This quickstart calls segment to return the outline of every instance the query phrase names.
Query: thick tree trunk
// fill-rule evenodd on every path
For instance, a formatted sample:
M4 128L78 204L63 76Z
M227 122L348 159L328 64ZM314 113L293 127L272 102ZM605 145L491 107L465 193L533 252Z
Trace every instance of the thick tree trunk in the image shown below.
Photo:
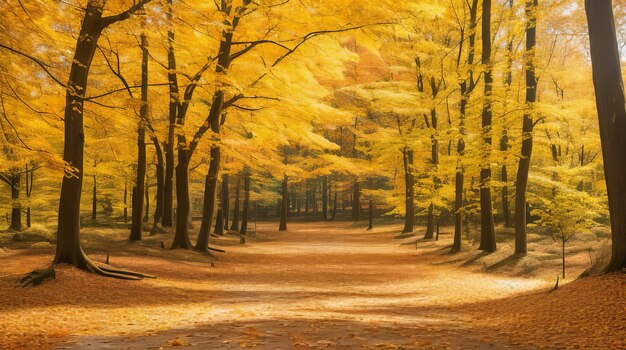
M140 109L140 118L137 136L137 165L135 195L135 199L133 203L131 223L131 231L129 239L131 241L141 240L142 236L142 227L144 200L144 191L147 199L147 190L145 183L147 163L145 133L146 135L145 125L148 115L148 104L147 100L148 92L148 56L147 39L144 32L141 36L142 61L141 70L142 74L141 83L141 97L142 103Z
M482 12L482 63L485 67L484 78L484 98L482 116L482 132L483 146L485 150L482 156L482 161L480 175L481 182L480 187L481 229L481 237L479 249L489 252L496 252L496 245L491 193L491 167L490 163L491 157L492 135L492 118L491 101L493 78L492 79L491 46L491 0L484 0Z
M240 234L244 235L247 234L247 228L249 213L249 209L250 187L250 175L248 169L244 169L244 197L242 213L242 220L241 225Z
M229 216L230 211L229 176L228 174L222 174L221 197L221 205L223 217L223 225L224 230L228 230Z
M234 202L233 218L232 223L230 229L232 231L238 231L239 229L239 217L240 195L240 182L241 180L239 175L237 178L237 183L235 191L235 200L234 198L235 204Z
M283 231L287 230L287 222L288 200L288 178L285 174L282 184L282 197L280 211L280 220L279 231Z
M125 12L120 15L102 18L103 3L98 1L89 1L86 6L85 13L77 40L74 56L67 85L66 100L64 120L65 127L63 159L66 165L60 195L56 251L53 264L68 263L85 270L110 277L133 279L142 278L141 274L113 270L95 265L83 252L80 243L80 210L81 192L84 174L84 133L83 122L84 100L87 84L89 70L97 45L102 30L112 23L128 18L129 12ZM142 1L128 10L137 9L147 1Z
M155 136L152 140L154 144L156 153L157 163L155 164L156 170L157 185L156 192L156 208L155 208L153 225L150 234L153 235L158 232L158 226L161 221L163 213L164 199L164 160L162 150L157 138Z
M361 210L360 203L360 186L358 181L355 181L353 185L353 191L352 212L352 217L354 221L356 221L360 220L360 208Z
M526 254L527 250L526 227L527 222L526 201L526 193L533 143L532 134L534 125L531 110L536 99L537 80L535 76L535 69L534 65L536 37L536 18L537 0L527 0L525 12L527 17L526 34L526 111L523 116L522 143L521 156L519 162L516 183L515 214L515 254Z
M405 224L402 233L412 232L414 228L414 221L415 217L414 206L414 180L412 172L413 162L413 150L403 147L403 163L404 167L405 187Z
M626 268L626 195L626 137L626 109L620 63L620 56L617 43L611 0L585 0L585 6L588 24L590 47L594 85L595 89L604 167L607 188L612 234L612 256L606 271L619 271Z
M197 242L195 248L196 251L208 251L208 248L210 233L214 218L216 203L217 183L220 159L220 148L217 146L213 146L210 151L211 159L208 172L205 179L205 190L201 225ZM220 227L224 224L218 221L215 225ZM219 133L219 120L217 123L217 133Z
M21 176L18 171L18 173L11 175L11 197L12 207L11 216L10 229L17 231L21 231L22 229L21 205L19 196L20 192L19 185L20 187Z
M176 194L177 198L176 223L175 234L171 249L181 248L184 249L191 249L192 247L189 236L190 205L189 184L189 151L181 146L178 151L178 163L176 167ZM179 144L184 145L186 142L185 137L179 136Z

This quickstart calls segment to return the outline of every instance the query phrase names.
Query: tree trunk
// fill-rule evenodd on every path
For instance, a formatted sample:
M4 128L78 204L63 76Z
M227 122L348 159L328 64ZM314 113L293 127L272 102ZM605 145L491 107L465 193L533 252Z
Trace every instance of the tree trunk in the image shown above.
M216 217L216 223L214 231L215 234L219 235L223 235L224 233L224 226L220 224L224 221L223 212L224 212L222 208L218 206Z
M22 231L21 205L19 197L20 191L19 187L21 179L20 172L12 175L11 178L11 199L12 205L11 218L10 229L17 231Z
M161 221L163 213L164 199L164 160L162 150L159 143L157 138L155 137L152 139L155 147L157 162L155 165L156 169L157 186L156 201L156 208L155 208L153 225L150 234L153 235L158 232L158 226Z
M150 201L149 198L149 180L147 177L145 186L145 208L143 220L145 223L149 222Z
M229 174L223 174L222 177L221 205L223 217L223 225L224 230L228 230L229 215L230 209L229 186Z
M65 172L62 183L59 205L57 243L53 264L68 263L85 270L109 277L136 279L144 276L140 274L114 270L98 266L87 257L82 250L79 237L80 231L80 209L81 191L83 182L84 140L83 115L88 74L101 32L104 28L113 23L126 19L133 12L139 9L146 1L141 1L125 12L119 15L102 18L103 2L90 0L87 4L77 41L67 86L64 120L64 152Z
M282 198L280 210L280 220L279 231L283 231L287 230L287 222L288 200L288 179L287 175L285 175L282 184Z
M405 187L405 224L402 233L412 232L414 228L414 221L415 217L414 206L414 180L412 172L413 162L413 150L403 147L403 163L404 167Z
M220 159L220 148L217 146L212 147L210 152L211 156L208 173L205 179L205 187L203 208L201 225L197 242L195 248L196 251L207 251L209 242L210 233L214 217L217 188L217 182ZM224 224L217 221L216 226L221 226ZM219 133L219 120L217 123L217 133Z
M332 212L331 214L330 221L334 221L337 209L337 192L334 193L333 204Z
M620 63L620 55L618 49L611 0L585 0L585 7L587 16L593 76L600 131L605 177L607 188L612 234L612 256L606 271L619 271L626 268L626 201L626 154L626 111Z
M128 190L127 186L128 187L127 181L125 179L124 196L123 202L124 204L124 208L123 213L124 219L124 223L127 223L128 219L128 209L127 204Z
M238 231L239 229L239 216L240 194L240 178L238 175L237 182L235 193L235 199L232 224L231 225L230 230L233 231Z
M360 195L359 182L355 181L353 185L353 192L352 213L352 217L354 221L358 221L360 218Z
M174 238L171 249L181 248L184 249L191 249L192 247L189 236L190 203L189 186L189 179L188 175L189 171L189 151L179 146L178 155L178 163L176 167L176 189L177 203L178 203L176 211L176 225ZM183 145L187 143L183 136L179 136L179 144Z
M137 136L137 165L135 194L132 211L130 241L142 240L142 227L144 199L144 191L146 194L146 200L148 196L145 184L147 163L146 156L145 125L148 115L148 104L147 100L148 92L148 52L146 35L142 32L141 39L142 60L141 69L141 99L142 103L140 109L140 118Z
M244 169L244 197L242 213L242 221L241 225L240 234L244 235L247 234L247 229L249 209L250 187L250 175L248 169Z
M537 80L535 76L535 69L534 65L536 37L536 16L537 0L527 0L525 12L527 17L526 34L526 111L523 117L522 142L521 156L518 165L516 184L515 213L515 254L526 254L527 250L526 227L527 222L526 201L526 193L533 142L532 136L533 128L533 120L531 110L536 100L536 96Z
M484 0L482 12L482 63L485 67L484 78L484 98L482 114L482 131L483 147L485 147L485 154L482 155L482 160L480 176L481 183L480 190L481 224L481 237L479 249L489 252L496 252L496 245L491 193L491 167L490 163L491 157L492 135L492 119L491 100L493 79L492 74L491 51L491 0Z
M91 220L96 220L97 218L97 179L95 173L93 176L92 201L92 209Z
M460 135L457 144L457 152L458 156L456 168L455 183L455 221L454 242L451 251L456 252L460 251L462 238L464 216L462 210L464 202L464 169L463 158L465 154L465 127L466 107L471 94L475 87L473 75L473 68L475 52L475 33L477 22L477 18L478 0L473 0L471 4L468 2L470 17L469 28L470 32L469 37L469 44L467 60L468 70L468 77L460 82L460 93L461 97L459 109L460 114L459 119L459 131ZM459 44L459 65L462 51L464 37Z
M175 139L176 122L178 111L179 92L177 78L177 70L176 61L173 44L175 37L174 31L171 28L168 32L168 71L169 93L169 123L167 140L164 145L165 159L165 172L164 185L163 208L162 227L173 227L173 179L175 167L174 147ZM173 21L171 10L172 0L167 0L170 6L167 17L171 27Z

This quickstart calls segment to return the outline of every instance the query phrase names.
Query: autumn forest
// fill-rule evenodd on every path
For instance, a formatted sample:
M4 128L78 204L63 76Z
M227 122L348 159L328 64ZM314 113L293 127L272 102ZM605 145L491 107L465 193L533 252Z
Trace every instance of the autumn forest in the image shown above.
M0 349L149 349L178 347L198 349L505 349L625 349L626 345L626 102L621 63L626 54L626 2L619 0L414 0L403 1L297 0L0 0Z

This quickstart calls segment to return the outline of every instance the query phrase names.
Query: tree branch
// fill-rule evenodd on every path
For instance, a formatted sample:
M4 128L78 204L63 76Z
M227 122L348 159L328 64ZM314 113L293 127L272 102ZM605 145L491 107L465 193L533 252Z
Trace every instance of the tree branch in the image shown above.
M64 84L49 71L48 67L50 67L51 66L38 59L32 56L20 51L0 43L0 48L3 48L15 54L25 57L34 62L41 67L50 78L51 78L58 84L64 88L68 87Z
M134 3L135 4L125 11L116 15L107 16L102 18L100 25L102 29L103 29L119 21L127 19L134 13L140 9L146 4L152 0L139 0L138 2Z

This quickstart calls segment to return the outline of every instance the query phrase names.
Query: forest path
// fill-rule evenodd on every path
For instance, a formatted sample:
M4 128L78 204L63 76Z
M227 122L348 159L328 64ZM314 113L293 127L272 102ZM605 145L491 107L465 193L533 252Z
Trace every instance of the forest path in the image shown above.
M474 329L475 316L462 310L464 305L508 296L545 285L541 281L470 272L440 263L442 252L425 256L409 246L399 247L393 236L399 232L397 225L378 228L368 232L363 225L341 222L337 223L291 223L287 232L277 232L277 223L260 223L256 241L244 246L231 246L213 269L206 264L186 263L161 259L124 257L114 259L119 265L159 275L159 279L124 283L130 286L141 284L152 286L147 289L127 290L128 307L117 305L98 305L103 323L99 330L56 343L56 349L154 349L181 346L197 349L237 349L249 347L259 349L320 348L425 349L453 348L474 349L516 347L506 341ZM162 297L152 297L154 287ZM106 303L115 304L116 297ZM140 303L143 293L147 299Z

